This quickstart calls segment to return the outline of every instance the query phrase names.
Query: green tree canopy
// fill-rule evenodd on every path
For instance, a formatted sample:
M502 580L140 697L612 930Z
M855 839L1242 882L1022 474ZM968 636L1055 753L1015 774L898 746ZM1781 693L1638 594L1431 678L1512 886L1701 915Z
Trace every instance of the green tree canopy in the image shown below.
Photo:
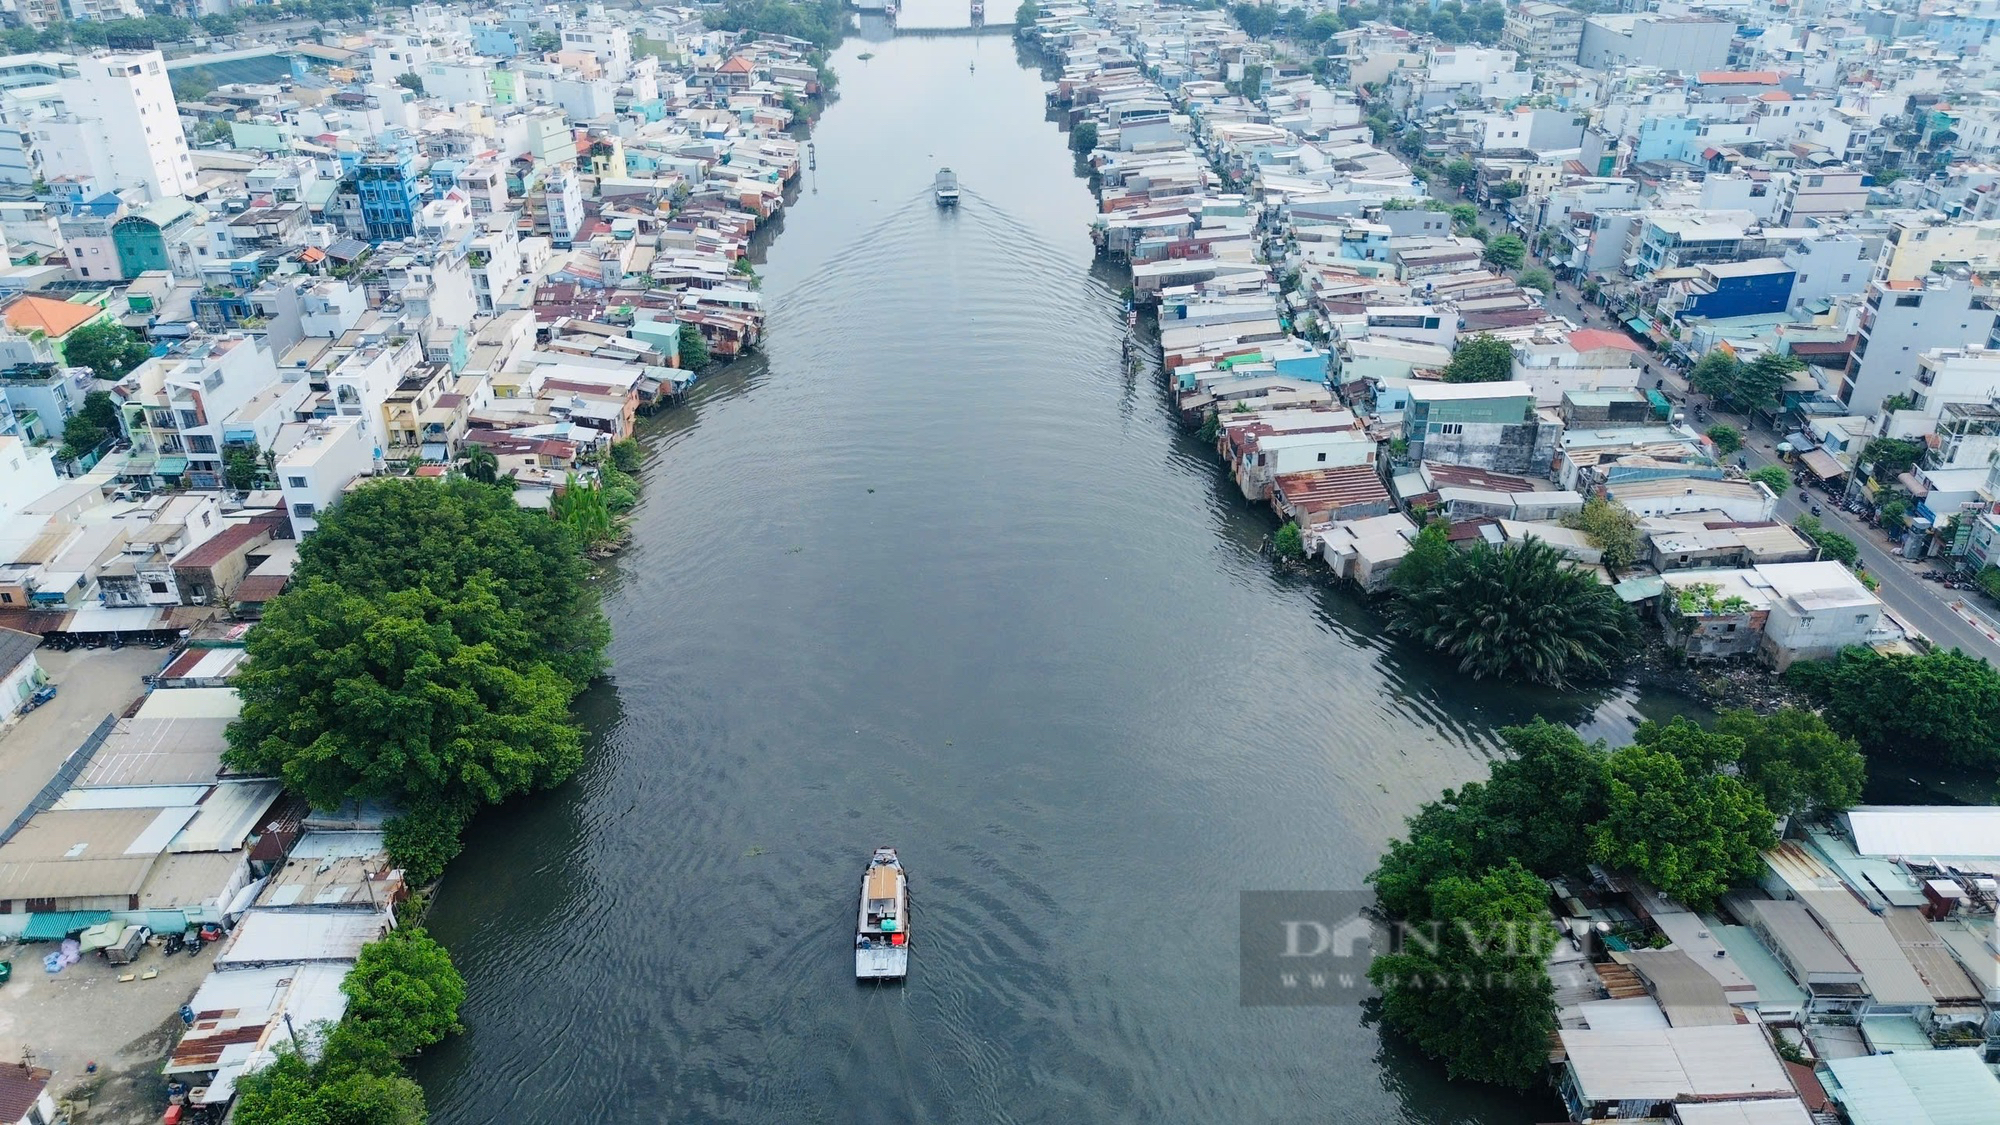
M336 1073L334 1067L311 1065L285 1044L272 1065L237 1081L238 1096L230 1119L240 1125L423 1125L427 1118L424 1095L415 1082L400 1074L350 1070Z
M1458 791L1448 790L1410 819L1405 837L1392 841L1370 879L1385 910L1399 918L1432 917L1431 891L1447 874L1473 875L1515 860L1539 876L1550 877L1582 870L1588 860L1590 826L1606 812L1608 756L1602 743L1584 743L1572 729L1538 720L1529 725L1504 729L1499 733L1509 754L1495 763L1489 781L1469 783Z
M1375 957L1368 976L1381 992L1380 1017L1388 1027L1407 1037L1425 1054L1444 1061L1450 1078L1526 1089L1544 1080L1551 1034L1556 1027L1553 988L1543 962L1557 938L1544 904L1548 890L1539 878L1514 863L1473 876L1453 875L1440 879L1433 893L1434 910L1426 936L1405 939L1398 949Z
M470 798L492 804L565 779L581 764L580 734L568 719L567 704L575 686L556 669L531 657L537 640L524 613L503 603L500 581L480 572L449 599L423 584L370 598L313 573L271 603L248 639L249 659L236 682L244 703L239 719L230 726L228 760L234 769L280 775L289 789L320 807L336 807L347 800L385 798L404 804Z
M408 1057L462 1029L457 1015L466 997L466 984L445 950L421 928L405 926L366 946L340 988L350 1001L345 1020L357 1034L379 1041L394 1057Z
M1742 433L1733 426L1721 423L1709 426L1705 433L1719 454L1726 457L1743 447Z
M680 368L686 370L699 370L709 365L711 361L711 355L705 339L698 328L694 324L684 323L679 326L678 352Z
M1398 564L1391 578L1392 588L1402 594L1422 588L1437 580L1455 552L1448 542L1448 527L1444 521L1434 521L1425 525L1411 542L1410 550Z
M1852 566L1858 558L1859 549L1854 540L1843 534L1827 530L1819 518L1811 515L1802 515L1794 523L1795 529L1818 546L1824 557Z
M1780 465L1766 465L1750 472L1749 479L1762 483L1777 495L1783 496L1792 485L1792 479L1787 471Z
M1728 398L1740 408L1746 410L1775 407L1779 403L1782 391L1794 372L1804 369L1805 363L1794 356L1768 353L1738 367L1734 386Z
M1747 710L1724 711L1713 729L1742 741L1742 751L1738 763L1742 779L1759 790L1769 808L1778 815L1789 816L1807 812L1839 812L1859 802L1865 778L1865 762L1855 741L1837 734L1819 714L1788 706L1764 717Z
M1920 441L1882 437L1878 437L1869 442L1861 457L1861 462L1873 464L1873 476L1879 480L1892 480L1898 475L1912 469L1924 451L1924 446Z
M1754 876L1761 868L1761 852L1775 845L1774 817L1757 791L1735 777L1709 772L1683 757L1696 737L1678 728L1679 721L1659 730L1653 745L1635 744L1611 756L1608 814L1594 826L1592 854L1597 861L1640 875L1677 901L1703 910L1731 886Z
M90 368L99 379L116 381L150 357L151 349L139 335L114 322L100 321L77 328L62 339L63 356L70 365Z
M1447 182L1453 187L1462 191L1470 186L1477 179L1477 169L1469 159L1459 157L1446 164L1443 171Z
M1452 555L1434 579L1399 596L1391 606L1394 626L1458 661L1459 670L1470 675L1559 685L1607 676L1627 653L1637 635L1637 623L1629 607L1591 574L1571 567L1561 554L1540 539L1499 550L1482 543Z
M239 491L248 491L254 488L263 470L261 451L255 441L243 446L232 446L225 449L223 458L225 482L229 488Z
M2000 677L1990 664L1956 650L1935 650L1919 655L1882 655L1869 648L1848 648L1830 661L1797 661L1787 672L1787 679L1801 688L1814 701L1833 730L1856 741L1869 756L1884 761L1911 760L2000 770Z
M1095 122L1085 121L1075 125L1070 132L1069 147L1074 154L1080 157L1087 157L1098 146L1098 130Z
M838 45L847 30L847 12L840 0L727 0L718 8L706 11L703 18L709 29L777 34L807 40L823 48Z
M422 586L453 602L482 572L490 576L492 590L511 614L518 614L518 632L496 627L482 639L495 644L503 660L520 668L543 662L564 676L577 691L601 673L609 635L587 564L569 531L539 512L521 509L507 493L463 480L388 478L354 490L320 520L318 531L301 543L297 580L323 579L368 598Z
M1487 240L1482 257L1485 262L1501 270L1510 271L1519 269L1525 260L1527 250L1525 242L1514 234L1499 234Z
M1549 270L1541 267L1533 267L1522 271L1517 277L1517 283L1525 288L1534 289L1544 293L1553 292L1554 280Z
M1500 382L1511 379L1513 371L1513 351L1508 342L1486 333L1482 333L1467 339L1458 341L1449 362L1442 373L1443 381L1450 383Z
M1642 543L1637 516L1620 503L1603 497L1593 496L1576 512L1561 518L1562 526L1583 532L1602 553L1602 564L1614 571L1624 571L1639 559Z

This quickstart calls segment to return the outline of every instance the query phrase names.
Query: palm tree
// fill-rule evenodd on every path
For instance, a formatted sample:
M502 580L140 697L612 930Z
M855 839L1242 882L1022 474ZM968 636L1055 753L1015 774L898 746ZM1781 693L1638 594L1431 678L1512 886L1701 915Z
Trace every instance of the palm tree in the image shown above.
M1391 612L1396 627L1459 661L1459 670L1478 678L1514 679L1563 687L1576 680L1607 677L1638 635L1637 621L1629 607L1590 573L1573 568L1558 550L1532 537L1520 545L1497 549L1484 544L1453 554L1420 583L1400 592Z
M499 474L499 467L496 455L485 446L474 444L468 449L464 459L464 471L467 477L477 482L490 485L497 482Z

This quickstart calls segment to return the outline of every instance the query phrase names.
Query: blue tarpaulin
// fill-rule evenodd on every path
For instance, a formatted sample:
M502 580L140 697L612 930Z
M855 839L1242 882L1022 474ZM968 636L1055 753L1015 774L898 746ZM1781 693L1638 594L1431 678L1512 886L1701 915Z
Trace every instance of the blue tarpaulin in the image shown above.
M112 914L107 911L72 911L68 912L37 912L30 915L21 937L23 942L50 941L61 941L72 933L110 920Z

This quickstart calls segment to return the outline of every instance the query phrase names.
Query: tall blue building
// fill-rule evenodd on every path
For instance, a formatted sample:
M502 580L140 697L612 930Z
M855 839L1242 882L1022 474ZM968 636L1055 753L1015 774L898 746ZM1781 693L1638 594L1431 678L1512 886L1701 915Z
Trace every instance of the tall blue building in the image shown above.
M413 153L378 151L365 154L355 167L356 186L363 218L370 239L377 242L411 237L420 203Z

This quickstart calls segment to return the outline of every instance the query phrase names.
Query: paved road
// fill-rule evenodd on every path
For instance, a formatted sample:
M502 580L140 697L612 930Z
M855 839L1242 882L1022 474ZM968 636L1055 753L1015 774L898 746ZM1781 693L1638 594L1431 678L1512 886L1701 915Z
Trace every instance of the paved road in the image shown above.
M1831 499L1815 492L1808 503L1820 503L1822 524L1853 539L1858 544L1860 561L1882 584L1877 594L1897 617L1940 645L1957 648L2000 665L2000 645L1950 608L1953 601L1978 602L1978 595L1970 591L1954 591L1924 580L1917 575L1936 562L1911 562L1894 553L1880 533L1839 508ZM1767 464L1782 464L1775 451L1776 435L1752 427L1748 419L1711 408L1712 420L1729 423L1745 434L1747 443L1741 453L1752 470ZM1576 290L1559 282L1546 303L1557 313L1580 323L1604 328L1613 325L1602 308L1581 305ZM1797 489L1788 489L1780 496L1776 516L1790 523L1809 513L1807 504L1800 504ZM1680 376L1656 364L1644 386L1651 386L1651 379L1664 377L1669 394L1686 402L1691 390Z

